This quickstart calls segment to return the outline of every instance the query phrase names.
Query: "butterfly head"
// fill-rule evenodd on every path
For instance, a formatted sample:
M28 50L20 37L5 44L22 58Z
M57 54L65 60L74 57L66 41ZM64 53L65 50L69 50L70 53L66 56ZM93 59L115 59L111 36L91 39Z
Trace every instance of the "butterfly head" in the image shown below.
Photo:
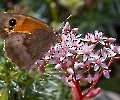
M4 39L9 35L15 32L16 32L18 31L14 29L16 29L16 27L18 27L22 26L23 22L24 21L22 17L14 15L15 14L9 14L11 13L7 14L8 13L4 14L0 14L0 36Z

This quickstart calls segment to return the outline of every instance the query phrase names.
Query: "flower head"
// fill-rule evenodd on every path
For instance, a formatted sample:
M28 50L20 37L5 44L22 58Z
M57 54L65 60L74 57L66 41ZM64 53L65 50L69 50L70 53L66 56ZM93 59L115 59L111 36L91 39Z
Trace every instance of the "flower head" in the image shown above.
M102 74L107 78L111 77L110 76L109 64L108 63L112 58L116 57L116 55L120 54L120 47L114 44L115 40L114 38L110 38L103 36L103 33L98 31L95 31L94 34L89 33L83 38L82 39L81 34L76 36L77 31L78 33L78 28L74 28L72 29L71 30L70 25L67 21L65 25L63 28L61 35L61 41L60 41L50 48L50 50L46 53L42 59L37 61L34 66L31 67L30 72L31 74L37 66L41 70L39 71L40 75L45 71L44 69L47 63L48 64L55 64L55 68L57 71L62 70L64 70L64 73L63 73L66 78L64 77L64 79L68 85L72 88L75 88L76 82L81 82L94 83L93 86L95 85L97 80L99 80L99 79ZM91 92L87 94L86 93L86 97L90 96L93 91ZM91 71L94 71L94 74L92 75ZM98 92L97 91L94 95L98 94Z

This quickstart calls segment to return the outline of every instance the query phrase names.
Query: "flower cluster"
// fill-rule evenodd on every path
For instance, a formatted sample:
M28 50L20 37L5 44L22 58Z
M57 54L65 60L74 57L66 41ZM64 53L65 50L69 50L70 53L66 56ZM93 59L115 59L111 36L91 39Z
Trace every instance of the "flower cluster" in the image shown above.
M45 54L43 59L39 60L31 67L30 72L31 73L33 72L36 67L36 64L40 69L39 73L40 75L44 72L46 64L55 64L55 68L57 71L62 70L64 70L64 72L62 76L62 80L66 82L72 89L73 93L72 92L73 98L75 100L79 100L78 98L88 98L96 96L99 93L100 89L100 88L95 89L97 90L93 90L94 87L97 82L101 76L103 74L107 79L108 77L109 79L111 70L109 70L109 67L113 60L117 58L117 57L120 53L120 46L117 46L115 43L116 39L112 38L105 37L102 32L95 31L93 34L89 33L88 33L83 39L81 34L77 34L78 32L78 28L75 28L71 29L69 24L67 21L66 23L62 30L61 39L55 46L52 46L50 50ZM81 90L79 84L79 82L91 83L92 84L91 86L85 94L78 93L82 91Z

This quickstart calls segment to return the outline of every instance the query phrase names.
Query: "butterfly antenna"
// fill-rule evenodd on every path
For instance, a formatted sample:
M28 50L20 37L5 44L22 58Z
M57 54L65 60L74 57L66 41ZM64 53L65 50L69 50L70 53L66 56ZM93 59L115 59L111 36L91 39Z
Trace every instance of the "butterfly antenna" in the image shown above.
M72 15L73 14L69 15L65 21L63 21L62 25L66 24L64 23L67 22L67 21Z
M61 34L62 29L64 24L66 24L64 23L68 21L68 20L72 15L72 14L68 16L65 21L62 22L61 27L58 27L60 28L55 31L57 34Z

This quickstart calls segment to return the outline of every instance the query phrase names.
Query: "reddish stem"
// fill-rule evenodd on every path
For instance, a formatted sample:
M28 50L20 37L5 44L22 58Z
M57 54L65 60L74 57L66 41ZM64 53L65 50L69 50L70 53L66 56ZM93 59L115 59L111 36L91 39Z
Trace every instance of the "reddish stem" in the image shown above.
M85 96L94 88L102 74L102 71L101 71L99 76L96 81L95 79L92 84L88 90L83 96L83 97L87 97Z
M120 56L116 57L112 57L109 62L108 64L108 68L110 66L112 62L116 59L120 59Z
M83 100L83 97L81 89L79 82L80 81L76 79L76 75L75 72L73 76L73 80L75 87L73 88L71 88L73 100ZM73 70L76 70L74 68L73 66ZM72 61L75 62L75 60ZM76 57L75 56L75 58L76 58ZM74 63L73 62L73 64L74 64Z
M115 57L112 57L109 62L108 64L108 68L110 66L113 61L114 61Z
M88 90L83 96L84 97L92 90L97 83L102 74L102 71L101 71L99 76L97 80L94 80L92 84ZM108 64L108 68L110 66L112 62L116 59L120 59L120 56L116 57L111 58Z
M72 94L72 96L73 100L83 100L83 96L82 93L79 82L77 79L75 82L74 80L74 83L75 87L73 88L74 87L71 88Z

